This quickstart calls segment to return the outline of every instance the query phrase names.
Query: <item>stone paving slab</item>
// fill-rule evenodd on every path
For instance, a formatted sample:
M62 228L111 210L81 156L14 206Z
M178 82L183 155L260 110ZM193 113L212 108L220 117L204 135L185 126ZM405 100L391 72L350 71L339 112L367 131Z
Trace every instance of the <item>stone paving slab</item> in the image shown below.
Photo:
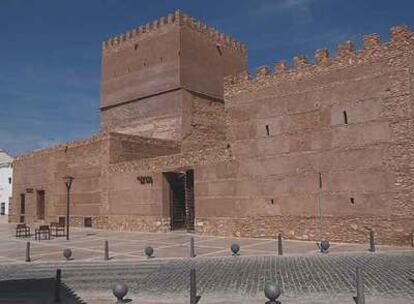
M25 260L26 248L26 242L31 241L31 251L34 260L58 260L63 258L59 252L66 248L72 248L74 258L82 260L102 260L105 240L109 242L110 255L115 259L142 259L144 247L150 246L154 248L155 254L158 258L181 258L189 256L189 241L192 236L195 241L197 256L231 256L230 245L235 242L241 246L240 254L244 256L249 255L268 255L277 254L277 243L275 239L236 238L198 235L188 234L183 231L164 233L130 232L108 231L89 228L71 228L71 238L68 242L64 237L56 237L49 240L36 241L32 239L14 238L14 224L8 224L4 218L0 218L0 261L12 261L21 262ZM283 240L283 255L319 254L315 242L303 241ZM355 244L331 243L330 253L339 254L349 252L367 252L369 244ZM391 251L414 250L408 247L377 246L378 252Z

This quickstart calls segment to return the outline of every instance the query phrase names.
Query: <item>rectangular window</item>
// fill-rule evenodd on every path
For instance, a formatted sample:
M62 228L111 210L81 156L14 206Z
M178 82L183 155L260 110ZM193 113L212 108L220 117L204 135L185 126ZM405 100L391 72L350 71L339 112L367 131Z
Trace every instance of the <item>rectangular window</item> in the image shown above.
M9 184L13 183L12 182L12 178L10 176L8 179Z
M85 217L84 220L84 227L88 228L92 228L92 218L90 217Z
M25 195L26 194L22 193L20 195L20 214L25 214Z
M24 223L25 219L25 217L24 216L20 216L20 223Z
M66 219L64 218L66 217L59 217L59 221L58 219L60 225L64 225L65 226Z
M43 190L38 190L37 193L37 217L39 220L43 220L45 217L45 191Z

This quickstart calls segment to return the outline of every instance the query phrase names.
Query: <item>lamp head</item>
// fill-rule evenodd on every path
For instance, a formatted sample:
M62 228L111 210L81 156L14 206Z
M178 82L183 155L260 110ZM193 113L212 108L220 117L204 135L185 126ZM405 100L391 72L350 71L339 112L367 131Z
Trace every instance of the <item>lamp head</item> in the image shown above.
M71 187L72 182L74 179L74 177L70 176L66 176L64 177L63 178L65 183L68 189Z

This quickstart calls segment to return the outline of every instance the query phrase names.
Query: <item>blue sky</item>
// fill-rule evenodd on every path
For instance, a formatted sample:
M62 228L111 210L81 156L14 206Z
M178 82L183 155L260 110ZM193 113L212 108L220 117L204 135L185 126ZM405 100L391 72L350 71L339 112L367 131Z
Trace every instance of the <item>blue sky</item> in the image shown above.
M315 48L328 47L333 53L336 43L350 39L359 45L362 34L379 33L385 41L389 39L389 27L404 23L414 29L414 0L240 0L178 1L154 0L150 1L116 0L0 0L0 111L0 147L15 155L69 140L86 137L99 131L100 54L102 41L114 35L167 14L179 8L197 19L204 21L221 31L247 43L249 55L249 69L253 70L260 65L272 65L276 60L285 59L290 61L293 56L305 54L312 58Z

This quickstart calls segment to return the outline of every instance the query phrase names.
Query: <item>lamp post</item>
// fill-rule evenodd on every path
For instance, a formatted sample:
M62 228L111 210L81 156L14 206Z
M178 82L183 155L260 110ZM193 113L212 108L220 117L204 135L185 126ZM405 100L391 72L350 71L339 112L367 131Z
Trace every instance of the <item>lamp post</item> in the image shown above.
M66 176L63 178L67 189L67 197L66 222L66 239L69 240L69 235L70 217L69 219L70 211L70 191L72 183L74 179L74 177L70 176Z

